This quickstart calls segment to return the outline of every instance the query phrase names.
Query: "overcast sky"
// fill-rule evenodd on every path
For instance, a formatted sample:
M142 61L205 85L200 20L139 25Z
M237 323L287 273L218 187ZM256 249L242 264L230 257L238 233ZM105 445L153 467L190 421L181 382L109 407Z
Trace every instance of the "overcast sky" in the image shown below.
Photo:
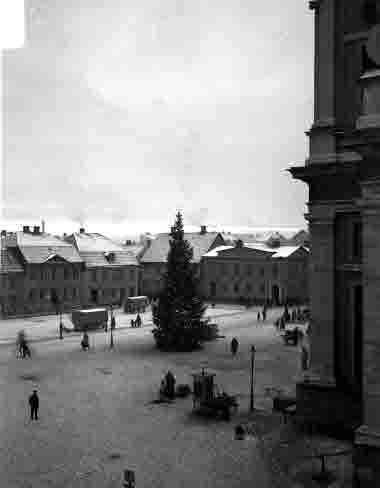
M197 225L201 223L260 226L303 226L307 193L305 185L292 179L285 170L290 166L303 164L307 153L307 140L304 132L311 126L313 103L313 17L304 0L271 3L243 0L26 0L28 41L23 49L4 51L3 72L5 216L22 221L44 218L48 221L63 219L77 222L104 221L148 225L151 221L170 222L177 209L182 209L187 223Z

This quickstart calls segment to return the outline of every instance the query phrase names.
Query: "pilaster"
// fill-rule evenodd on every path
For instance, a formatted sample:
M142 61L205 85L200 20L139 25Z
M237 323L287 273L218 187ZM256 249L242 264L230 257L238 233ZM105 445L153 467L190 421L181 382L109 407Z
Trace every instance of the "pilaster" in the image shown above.
M335 385L334 372L334 253L335 249L334 242L334 209L328 206L310 205L311 212L307 217L309 222L312 246L310 258L312 277L310 288L310 298L312 314L311 335L311 357L310 380L325 384Z
M310 131L310 157L307 161L308 164L319 163L327 163L336 161L336 146L335 127L336 123L335 96L335 69L336 43L335 0L321 0L317 2L310 2L310 6L315 12L315 52L314 81L314 123Z
M363 244L363 262L362 266L363 280L363 417L363 425L356 431L356 443L380 447L380 327L380 222L380 178L362 182L362 198L358 202L362 212Z

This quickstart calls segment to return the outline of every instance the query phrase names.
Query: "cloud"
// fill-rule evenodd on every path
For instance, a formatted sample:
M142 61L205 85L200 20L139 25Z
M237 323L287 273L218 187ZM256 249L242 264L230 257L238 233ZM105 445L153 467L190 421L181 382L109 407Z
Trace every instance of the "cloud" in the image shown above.
M250 1L179 2L172 0L159 5L155 2L132 3L119 0L69 2L32 0L28 4L38 9L29 27L29 47L4 54L5 164L5 202L9 212L21 214L19 203L78 221L102 217L120 222L123 218L149 220L167 220L179 206L195 223L206 218L212 221L245 221L251 217L263 224L302 222L307 189L294 184L289 176L284 177L281 171L290 165L304 160L307 147L303 134L311 118L312 70L311 20L295 0L278 6L275 17L269 5L255 5Z

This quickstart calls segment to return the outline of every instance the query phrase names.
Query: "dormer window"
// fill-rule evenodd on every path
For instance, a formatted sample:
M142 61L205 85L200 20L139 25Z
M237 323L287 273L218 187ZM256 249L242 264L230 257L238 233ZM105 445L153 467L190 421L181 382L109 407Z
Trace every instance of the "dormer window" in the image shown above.
M110 263L113 263L115 260L115 254L112 252L106 252L105 255L106 260Z

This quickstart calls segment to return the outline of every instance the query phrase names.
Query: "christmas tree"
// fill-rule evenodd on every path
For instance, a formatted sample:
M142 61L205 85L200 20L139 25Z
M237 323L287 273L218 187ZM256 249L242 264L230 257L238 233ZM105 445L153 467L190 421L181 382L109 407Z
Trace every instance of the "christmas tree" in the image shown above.
M175 223L170 235L170 248L167 260L167 270L164 276L164 285L157 304L153 310L153 320L155 327L153 331L157 346L161 349L169 350L188 351L198 348L202 342L203 329L206 323L202 318L206 308L202 299L198 294L198 281L195 274L195 268L192 262L193 250L189 242L185 240L182 216L178 211Z

